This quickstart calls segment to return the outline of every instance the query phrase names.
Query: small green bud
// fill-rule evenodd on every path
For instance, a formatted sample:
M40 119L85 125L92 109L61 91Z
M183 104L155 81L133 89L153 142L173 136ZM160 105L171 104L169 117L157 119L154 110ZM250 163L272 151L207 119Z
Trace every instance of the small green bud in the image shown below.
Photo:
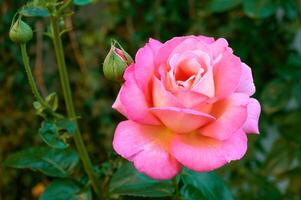
M103 65L103 69L104 75L107 79L115 81L120 82L123 80L123 74L127 66L128 67L132 62L133 64L133 60L129 54L126 51L125 52L120 45L121 49L118 48L114 46L114 43L112 43L111 48L109 52L104 61Z
M23 44L28 42L28 41L32 39L33 35L33 32L30 26L20 19L18 19L13 25L10 30L9 32L9 36L12 41L19 44Z

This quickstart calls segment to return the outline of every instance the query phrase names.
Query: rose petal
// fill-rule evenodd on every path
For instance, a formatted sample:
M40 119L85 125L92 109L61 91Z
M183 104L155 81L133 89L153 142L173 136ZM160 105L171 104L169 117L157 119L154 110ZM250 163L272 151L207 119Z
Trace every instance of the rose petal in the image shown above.
M223 55L219 62L214 65L213 70L214 79L215 85L215 98L217 99L221 99L229 95L235 91L238 87L240 81L241 73L242 73L241 62L239 58L228 51L225 51Z
M169 40L163 44L158 52L156 57L155 60L155 66L159 66L158 67L163 64L167 64L166 63L171 53L177 45L178 46L184 39L185 41L186 37L175 37L170 40Z
M242 63L242 73L239 85L237 89L236 88L236 92L243 93L245 93L251 96L255 93L255 86L253 81L252 72L250 67L244 63Z
M181 168L181 165L176 159L163 149L152 147L154 148L150 150L150 149L143 151L135 157L134 162L134 164L138 171L147 175L154 179L160 180L164 180L173 178L174 176L178 174Z
M171 134L168 130L160 126L156 126L142 125L132 121L128 120L129 121L124 121L119 124L116 129L113 142L113 147L116 152L123 157L133 162L138 171L147 175L155 179L169 179L176 175L180 171L181 165L168 153Z
M247 117L247 106L249 98L246 94L240 93L235 93L224 100L218 102L213 105L212 111L212 115L216 117L216 120L210 123L199 130L199 133L205 136L211 137L220 140L224 140L230 137L245 124Z
M214 42L214 38L212 37L211 37L200 35L201 36L196 36L198 40L199 40L208 44L210 44Z
M195 37L188 37L177 46L173 49L169 57L169 58L173 56L173 55L178 53L182 54L183 52L196 50L200 51L205 52L210 55L210 49L208 45L204 42L201 41Z
M172 93L184 107L189 108L194 108L198 106L204 102L208 99L208 96L203 95L199 93L190 90L180 89L176 91L175 91Z
M179 133L187 133L197 129L202 126L215 119L214 117L208 114L189 109L180 108L176 107L154 107L149 110L156 116L160 119L163 124L173 131Z
M231 52L229 53L233 53L232 49L228 47L230 46L229 45L226 39L222 38L220 38L218 39L211 44L210 47L212 52L213 58L213 60L215 60L226 51ZM217 62L216 60L215 62Z
M188 51L180 53L176 53L171 56L170 57L168 62L171 68L176 70L181 70L185 73L190 75L195 74L199 71L200 68L203 68L203 70L207 69L210 65L210 58L207 53L204 52L199 50L190 50L192 51Z
M128 67L124 75L125 80L126 80L120 92L120 101L123 106L123 114L126 114L126 117L134 121L146 124L152 124L156 125L160 124L156 117L151 114L148 109L149 108L149 104L146 99L143 92L142 91L138 86L134 77L134 66L129 66L131 67Z
M199 81L192 87L192 91L194 91L209 97L211 98L214 97L215 92L215 88L213 72L211 67L209 67L207 71L204 75L205 76L201 77Z
M177 98L164 88L163 84L155 77L153 77L153 103L154 107L170 107L168 106L177 107L182 107L182 105Z
M163 44L159 41L155 39L151 38L150 37L148 44L151 49L153 52L154 57L155 57L157 53L162 46Z
M162 80L164 84L166 89L170 91L174 91L178 90L179 87L176 80L175 79L174 75L174 71L172 68L170 71L165 74L161 76L161 80Z
M208 44L212 43L214 40L213 38L205 36L184 36L180 37L175 37L170 40L169 40L163 44L158 52L156 57L155 60L155 64L156 66L160 66L162 64L166 63L166 62L170 56L170 55L175 48L184 41L184 40L189 39L197 40L197 43L201 43Z
M121 89L120 89L115 101L112 106L112 108L116 110L120 113L125 116L127 115L126 112L126 111L122 103L121 104L120 95L122 89L123 91L123 87L122 85Z
M162 44L158 41L150 38L149 43L148 43L142 48L140 48L136 54L135 61L135 77L138 85L142 90L146 96L148 99L149 97L149 89L148 87L151 79L154 73L155 68L154 63L154 58L160 48Z
M213 170L220 167L233 160L237 160L241 158L245 153L247 149L247 139L246 134L241 130L239 130L234 134L227 140L222 141L216 140L212 138L200 135L196 133L186 134L178 134L173 140L171 146L171 154L182 164L186 167L192 170L200 172L205 172Z
M184 81L188 79L191 76L197 73L198 71L201 67L201 65L195 57L193 57L195 55L190 55L191 57L189 58L183 56L188 56L186 55L182 55L176 54L172 56L169 62L170 67L174 70L175 70L175 76L177 80L181 80Z
M251 98L247 106L248 116L243 128L243 130L247 133L259 133L258 123L259 119L259 117L261 109L259 102L256 99L252 98Z

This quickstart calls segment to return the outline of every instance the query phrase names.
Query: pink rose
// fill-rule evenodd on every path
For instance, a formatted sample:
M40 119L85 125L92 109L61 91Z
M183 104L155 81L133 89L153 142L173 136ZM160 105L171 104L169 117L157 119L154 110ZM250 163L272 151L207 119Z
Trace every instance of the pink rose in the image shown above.
M233 160L239 160L247 151L247 140L246 133L258 133L258 120L260 112L260 105L256 99L250 97L255 91L251 70L248 66L240 61L239 57L234 55L226 40L222 38L215 40L211 37L201 36L185 36L173 38L163 44L156 40L152 39L142 48L138 50L133 64L128 67L124 75L125 82L122 86L113 107L129 119L120 123L116 129L113 144L115 151L126 159L132 162L139 171L155 179L170 179L180 171L182 165L189 169L201 172L211 171L224 165Z

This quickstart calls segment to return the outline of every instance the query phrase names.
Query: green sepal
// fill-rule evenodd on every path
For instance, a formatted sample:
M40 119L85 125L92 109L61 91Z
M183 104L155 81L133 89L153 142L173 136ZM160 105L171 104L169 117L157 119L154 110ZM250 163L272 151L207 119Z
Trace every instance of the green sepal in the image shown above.
M16 21L17 22L12 22L13 24L10 29L9 34L10 39L14 42L18 44L25 44L32 39L33 35L33 32L31 28L28 24L23 21L22 20L20 16Z

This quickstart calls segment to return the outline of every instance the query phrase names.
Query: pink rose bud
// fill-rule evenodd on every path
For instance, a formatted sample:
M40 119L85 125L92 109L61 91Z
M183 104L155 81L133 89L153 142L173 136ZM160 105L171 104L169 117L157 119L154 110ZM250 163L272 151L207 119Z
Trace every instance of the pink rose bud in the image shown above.
M120 82L122 81L123 74L125 70L133 61L130 55L115 41L113 41L111 45L111 48L103 63L103 69L104 75L107 79ZM121 48L118 48L114 45L117 45Z
M251 68L236 56L226 40L222 38L216 39L204 36L185 36L183 37L176 37L164 43L152 39L143 47L139 49L135 57L135 62L128 67L124 74L125 82L122 86L113 107L128 119L119 123L115 131L113 146L117 153L134 164L138 171L156 179L169 179L177 175L180 171L182 166L198 172L205 172L214 170L243 157L247 150L247 134L254 133L259 134L258 122L260 111L260 103L252 96L255 91Z

